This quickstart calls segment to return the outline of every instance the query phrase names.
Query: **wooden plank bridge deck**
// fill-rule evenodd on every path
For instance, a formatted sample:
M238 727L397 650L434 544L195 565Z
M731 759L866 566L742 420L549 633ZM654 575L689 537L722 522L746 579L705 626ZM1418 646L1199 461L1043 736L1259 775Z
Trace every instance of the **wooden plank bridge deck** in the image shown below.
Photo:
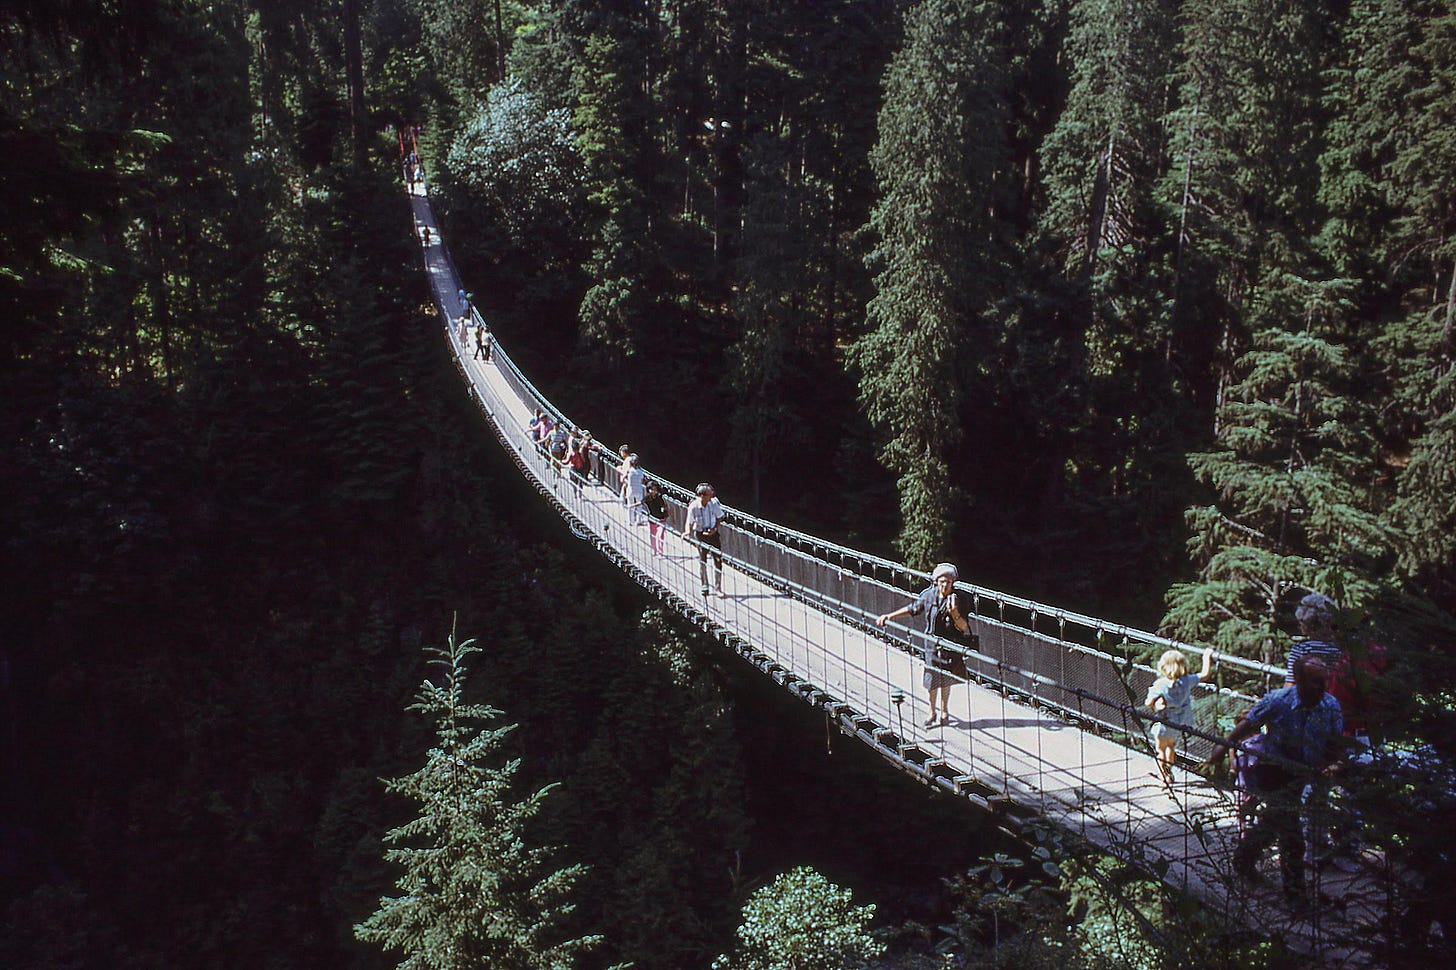
M1231 794L1180 768L1170 789L1162 784L1150 753L1134 749L1033 704L1024 703L975 682L952 689L950 724L926 727L927 705L918 657L872 631L873 617L830 602L746 562L728 561L721 595L700 595L697 550L680 538L682 515L670 519L666 555L653 556L646 527L630 524L628 511L611 488L593 484L579 486L563 476L530 443L526 430L537 402L521 396L523 379L496 345L492 363L471 359L472 343L461 343L454 324L462 310L456 294L461 287L426 196L412 194L415 227L431 226L431 244L424 249L425 264L458 366L502 443L525 475L583 537L588 539L650 591L723 640L797 696L824 709L842 730L875 748L897 767L993 811L1007 829L1018 829L1028 817L1043 817L1120 858L1138 861L1235 922L1292 939L1333 959L1355 958L1344 939L1351 924L1375 914L1369 873L1324 875L1318 890L1348 903L1337 927L1328 917L1292 919L1275 889L1254 890L1232 878L1228 859L1239 828Z

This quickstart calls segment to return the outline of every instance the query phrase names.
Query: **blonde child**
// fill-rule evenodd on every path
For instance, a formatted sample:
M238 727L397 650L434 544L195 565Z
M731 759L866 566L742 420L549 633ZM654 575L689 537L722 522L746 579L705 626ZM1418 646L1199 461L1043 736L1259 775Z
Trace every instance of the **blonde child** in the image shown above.
M1164 782L1170 785L1173 779L1172 767L1176 762L1176 743L1179 732L1177 726L1193 726L1192 688L1209 677L1212 667L1212 647L1204 651L1202 670L1197 674L1188 673L1186 656L1179 650L1167 650L1158 661L1157 669L1160 676L1148 690L1145 702L1147 707L1165 719L1150 723L1149 734L1156 746L1158 764Z

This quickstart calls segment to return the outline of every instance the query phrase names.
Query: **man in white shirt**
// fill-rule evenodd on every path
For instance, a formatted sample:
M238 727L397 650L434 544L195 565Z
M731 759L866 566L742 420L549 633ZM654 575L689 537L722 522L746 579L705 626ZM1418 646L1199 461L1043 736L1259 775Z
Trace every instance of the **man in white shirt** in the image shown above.
M701 482L696 489L696 497L687 505L685 527L682 536L696 540L700 557L701 592L706 597L709 592L707 565L710 548L721 549L719 530L723 517L723 510L711 484ZM716 588L721 596L722 590L722 553L715 551L713 555L715 567Z

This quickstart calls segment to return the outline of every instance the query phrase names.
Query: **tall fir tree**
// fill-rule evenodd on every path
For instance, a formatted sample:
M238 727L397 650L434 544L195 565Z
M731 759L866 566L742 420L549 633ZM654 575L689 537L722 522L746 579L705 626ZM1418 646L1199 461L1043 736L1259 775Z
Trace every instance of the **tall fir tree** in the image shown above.
M1155 271L1164 223L1155 206L1158 179L1164 171L1166 139L1161 112L1168 98L1175 35L1173 10L1165 3L1128 0L1084 0L1072 7L1070 32L1063 48L1071 65L1071 87L1066 104L1041 149L1046 197L1040 226L1063 255L1068 273L1088 281L1094 295L1091 308L1095 321L1107 320L1107 331L1141 322L1120 308L1131 295L1143 306L1158 299L1146 280ZM1115 345L1097 355L1109 369L1119 366ZM1095 324L1090 337L1108 341ZM1140 294L1133 284L1144 284Z
M1398 569L1449 607L1456 603L1456 521L1450 496L1456 484L1456 132L1456 12L1450 4L1423 0L1363 0L1353 5L1346 34L1347 60L1333 80L1332 95L1341 113L1325 160L1331 216L1321 240L1334 258L1371 280L1369 299L1373 307L1389 307L1382 331L1370 347L1370 368L1381 376L1378 388L1387 393L1385 430L1390 446L1397 495L1387 511L1388 522L1402 534Z
M875 294L867 308L868 331L852 348L852 361L862 375L861 393L869 418L887 439L881 457L899 476L902 525L898 547L907 563L924 567L945 553L955 512L949 457L963 442L966 387L976 372L975 357L991 343L984 320L999 274L995 216L1005 177L1007 100L1004 52L997 39L1001 24L999 5L968 0L925 0L907 13L904 42L887 69L885 102L879 117L879 138L870 156L880 193L869 224L877 239L869 262L876 271Z
M647 138L650 110L645 98L643 71L644 49L649 44L642 26L626 15L604 10L593 16L571 79L576 93L573 125L582 162L586 194L596 213L592 253L584 267L590 284L580 303L579 317L583 343L605 362L614 363L637 352L641 329L655 303L653 239L649 211L652 166Z
M1177 98L1165 120L1169 139L1169 160L1161 194L1174 235L1171 353L1176 364L1199 377L1191 390L1200 395L1202 416L1217 418L1219 399L1233 379L1232 366L1252 329L1245 319L1253 287L1266 270L1316 278L1324 275L1308 266L1307 239L1317 224L1318 170L1323 128L1323 72L1332 62L1334 28L1325 5L1311 0L1193 0L1181 9L1182 36Z
M514 726L481 727L501 716L500 710L465 702L465 658L478 651L471 640L457 644L452 634L445 648L426 648L426 655L441 668L440 676L423 681L412 709L433 723L436 741L420 770L387 782L387 788L418 803L421 815L387 833L385 859L405 868L397 883L402 895L383 898L377 911L354 929L358 938L402 953L401 970L464 970L485 966L507 970L563 970L577 966L579 958L601 941L597 936L570 938L562 926L574 908L568 897L583 869L579 864L553 869L550 849L531 845L528 827L552 786L515 801L510 790L520 760L500 761L501 750Z
M1061 51L1070 71L1067 101L1039 151L1045 196L1038 229L1069 283L1068 311L1081 344L1085 408L1075 419L1074 453L1066 460L1072 502L1062 514L1063 525L1097 523L1094 536L1071 536L1055 545L1098 549L1098 555L1118 557L1147 578L1119 574L1118 583L1160 585L1176 555L1175 542L1182 529L1184 458L1194 426L1188 380L1171 359L1171 251L1167 216L1159 204L1159 188L1167 167L1167 132L1163 119L1171 96L1177 33L1174 5L1160 0L1082 0L1071 7L1068 35Z

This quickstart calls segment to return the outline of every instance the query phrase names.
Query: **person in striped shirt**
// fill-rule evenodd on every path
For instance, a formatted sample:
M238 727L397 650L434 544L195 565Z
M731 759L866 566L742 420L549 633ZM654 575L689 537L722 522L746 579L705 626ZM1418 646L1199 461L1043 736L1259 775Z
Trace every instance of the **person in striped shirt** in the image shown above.
M1295 681L1294 672L1296 662L1305 657L1313 657L1322 660L1330 671L1335 671L1341 667L1346 653L1335 641L1334 620L1336 605L1328 596L1317 592L1312 592L1302 598L1294 613L1302 638L1296 641L1289 652L1286 671L1286 686L1293 686Z

